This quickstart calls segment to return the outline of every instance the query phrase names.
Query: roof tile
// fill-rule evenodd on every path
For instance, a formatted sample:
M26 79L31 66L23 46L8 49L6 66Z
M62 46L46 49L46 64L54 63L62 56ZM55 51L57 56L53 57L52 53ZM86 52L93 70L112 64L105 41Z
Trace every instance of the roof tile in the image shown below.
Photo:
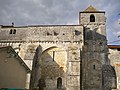
M101 12L99 11L91 5L87 8L87 9L82 12Z

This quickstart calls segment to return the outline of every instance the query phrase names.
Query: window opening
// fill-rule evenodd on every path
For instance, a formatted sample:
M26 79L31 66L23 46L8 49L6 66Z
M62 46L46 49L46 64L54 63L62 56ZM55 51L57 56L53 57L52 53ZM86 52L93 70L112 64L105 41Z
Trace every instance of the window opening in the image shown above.
M11 29L9 33L10 34L16 34L16 29Z
M80 31L76 30L75 31L75 35L80 35L82 33Z
M102 42L98 43L101 45L102 45Z
M53 51L53 60L54 62L55 55L55 51Z
M57 90L62 89L62 78L60 76L57 80L57 89L59 89Z
M54 31L54 35L57 36L58 34L58 33Z
M95 16L94 15L90 15L90 22L95 22Z
M16 30L14 28L13 34L16 34Z
M12 34L12 28L9 33L10 34Z
M95 69L95 65L93 65L93 69Z
M47 32L48 37L49 35L53 35L51 33Z

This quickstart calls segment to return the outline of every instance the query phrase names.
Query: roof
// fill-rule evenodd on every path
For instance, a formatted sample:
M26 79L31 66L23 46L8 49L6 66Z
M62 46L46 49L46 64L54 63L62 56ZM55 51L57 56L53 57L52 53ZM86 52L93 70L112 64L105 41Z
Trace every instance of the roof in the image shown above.
M20 63L23 65L27 72L31 72L31 71L27 65L25 63L15 51L11 46L7 46L5 47L0 47L0 49L7 49L11 51L17 58L17 59L19 62Z
M120 49L120 45L108 45L108 48L113 49Z
M8 26L0 25L2 29L3 28L22 28L35 27L58 27L59 26L60 27L65 26L63 27L68 26L72 26L70 27L75 26L84 26L79 24L77 25L61 25L63 24L59 25L53 25L55 24L51 25L53 24L49 25L43 25L45 24L41 25L32 25L20 26Z
M84 13L104 13L106 12L100 11L99 11L91 5L88 7L88 8L81 12Z
M12 25L0 25L0 27L5 28L10 28L14 27L14 22L12 22Z

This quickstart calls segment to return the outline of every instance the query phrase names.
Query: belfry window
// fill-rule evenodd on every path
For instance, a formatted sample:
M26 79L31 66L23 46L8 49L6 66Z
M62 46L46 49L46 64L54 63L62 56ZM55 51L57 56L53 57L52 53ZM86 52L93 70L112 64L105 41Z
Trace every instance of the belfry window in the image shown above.
M62 88L62 78L60 76L57 80L57 89L59 90L60 89L61 90Z
M90 22L95 22L95 17L92 13L92 15L90 15Z

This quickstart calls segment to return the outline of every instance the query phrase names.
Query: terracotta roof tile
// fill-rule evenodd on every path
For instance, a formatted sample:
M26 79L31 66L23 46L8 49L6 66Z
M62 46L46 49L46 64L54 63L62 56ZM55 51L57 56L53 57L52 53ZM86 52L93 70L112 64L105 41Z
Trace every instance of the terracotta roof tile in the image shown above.
M120 49L120 45L108 45L108 48L115 49Z
M84 12L102 12L100 11L99 11L91 5L88 7L88 8L83 11Z

